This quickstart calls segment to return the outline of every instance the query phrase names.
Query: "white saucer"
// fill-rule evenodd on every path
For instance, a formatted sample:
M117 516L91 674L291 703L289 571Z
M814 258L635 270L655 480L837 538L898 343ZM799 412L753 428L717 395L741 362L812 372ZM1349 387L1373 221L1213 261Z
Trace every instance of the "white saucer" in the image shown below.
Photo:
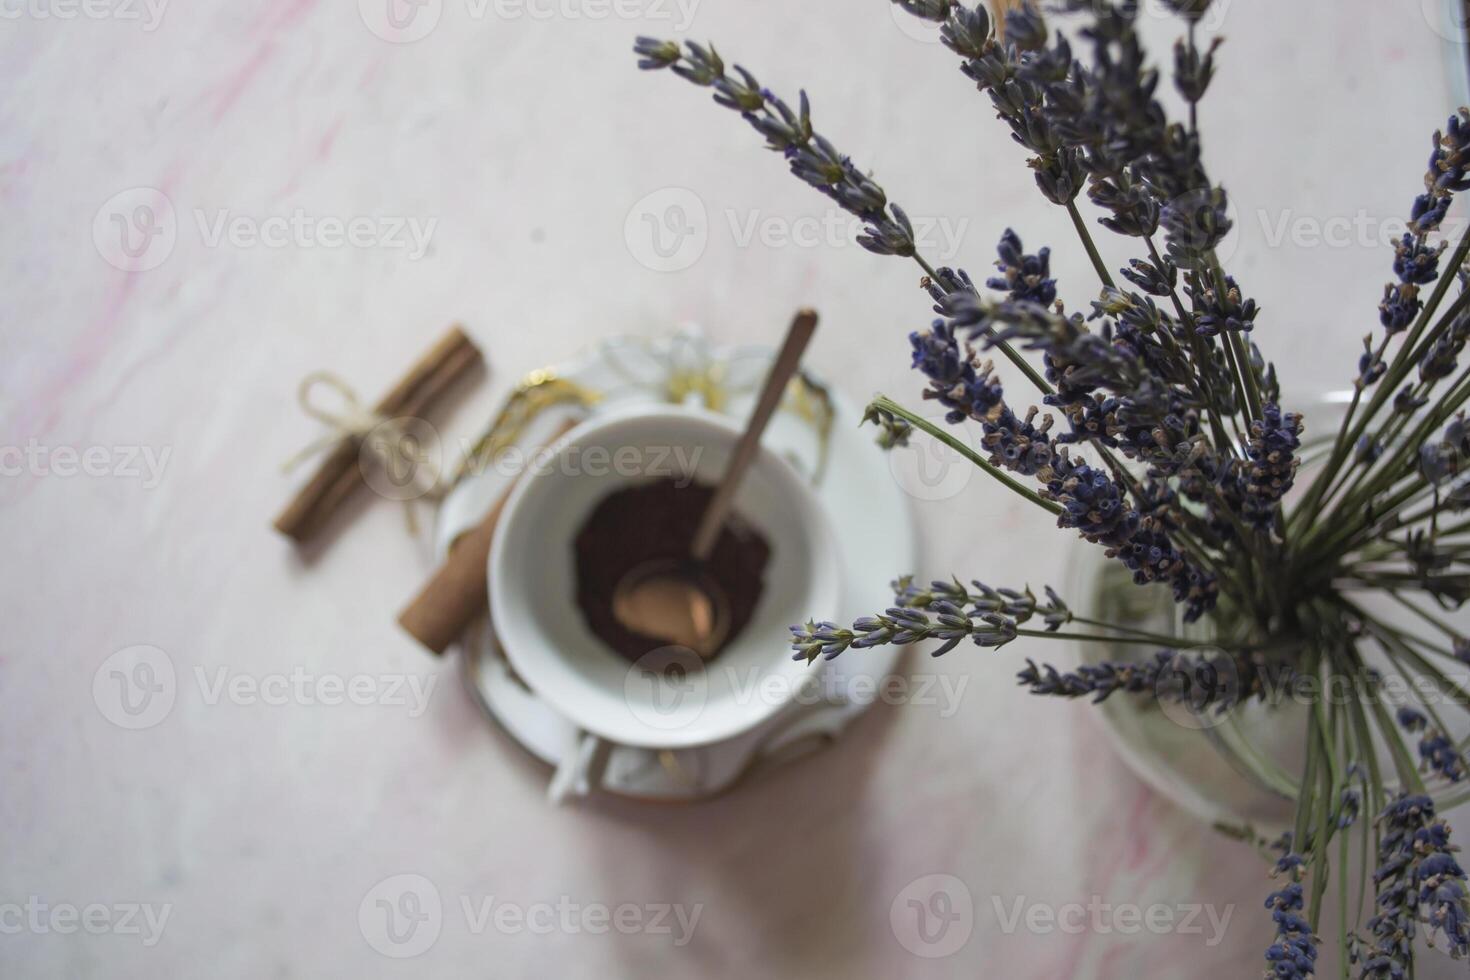
M760 727L733 739L671 752L613 745L603 758L568 759L569 753L589 752L593 743L527 688L510 669L486 623L460 644L466 685L489 716L536 757L559 769L554 797L598 791L654 801L694 800L719 793L756 768L795 758L830 742L875 700L902 653L897 647L853 652L821 666L812 693ZM891 605L893 576L914 570L917 555L910 508L871 429L859 427L860 414L843 398L822 388L807 372L815 398L789 399L767 429L764 445L787 456L810 479L837 529L844 580L841 609L811 611L811 617L845 622ZM580 357L530 375L497 424L497 445L543 446L564 420L635 402L705 399L708 407L744 419L773 352L767 349L708 347L696 333L687 332L660 339L626 338L606 341ZM510 485L512 466L478 465L461 475L442 503L435 532L436 555L441 559L458 535L475 524ZM596 398L590 408L578 403L577 392ZM772 644L784 648L786 636L775 636ZM549 396L525 399L527 391Z

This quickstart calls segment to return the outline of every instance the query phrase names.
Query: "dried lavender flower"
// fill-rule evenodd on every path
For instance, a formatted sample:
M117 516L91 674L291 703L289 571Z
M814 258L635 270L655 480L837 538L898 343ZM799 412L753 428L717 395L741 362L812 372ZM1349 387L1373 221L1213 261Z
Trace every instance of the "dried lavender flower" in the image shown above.
M1432 147L1425 177L1425 193L1416 198L1411 209L1410 231L1421 237L1438 228L1447 213L1453 194L1470 188L1470 179L1467 175L1467 168L1470 164L1470 110L1462 108L1457 115L1449 117L1445 130L1434 133Z
M1277 404L1267 403L1263 408L1263 418L1252 421L1247 451L1250 463L1245 491L1245 505L1242 509L1244 517L1258 527L1263 528L1271 524L1276 505L1293 485L1300 461L1296 455L1303 427L1300 414L1283 413Z
M1041 618L1045 632L1054 632L1071 619L1071 612L1051 587L1046 588L1044 602L1029 590L997 589L975 581L973 593L957 581L935 580L926 588L917 587L910 576L894 581L895 604L879 615L859 617L849 630L830 622L813 622L791 627L793 659L814 660L818 655L830 659L849 649L863 649L880 645L906 645L933 638L944 641L932 656L948 653L967 637L980 647L1001 647L1015 639L1021 626L1035 618Z
M1191 297L1196 313L1197 331L1201 336L1212 337L1224 332L1250 332L1260 310L1254 300L1244 298L1234 278L1226 276L1223 289L1194 280L1191 284Z
M810 623L791 627L793 659L811 661L820 655L830 660L850 648L862 649L882 645L907 645L929 639L939 639L945 642L931 654L937 657L949 652L967 637L981 647L1001 647L1017 636L1015 622L999 614L966 613L960 606L946 600L935 600L924 609L901 606L890 607L883 613L856 619L849 630L830 622Z
M859 245L878 254L913 256L915 252L913 229L901 207L890 205L883 190L811 126L809 101L803 91L796 110L765 88L745 69L735 65L735 77L726 72L723 61L713 49L688 41L682 53L674 42L639 36L634 46L640 68L647 70L669 69L697 86L713 88L715 102L737 111L766 139L768 148L782 153L794 175L833 199L838 205L864 222L863 234L858 237Z
M1178 276L1177 266L1165 259L1158 263L1136 259L1132 259L1128 268L1121 270L1122 275L1149 295L1157 297L1169 297L1177 286Z
M1418 467L1425 480L1434 487L1442 487L1460 474L1466 459L1470 454L1470 424L1466 423L1462 412L1446 426L1438 439L1430 440L1420 447L1418 455Z
M1235 669L1222 670L1218 664L1191 658L1174 650L1161 649L1145 660L1138 662L1105 662L1081 665L1074 671L1062 672L1048 664L1038 665L1028 658L1026 667L1017 673L1018 683L1035 695L1069 698L1091 697L1095 704L1120 691L1133 694L1152 693L1163 699L1188 704L1195 712L1213 708L1222 712L1237 702L1240 686L1231 682Z
M1169 256L1183 269L1208 269L1207 258L1234 226L1228 215L1228 200L1222 188L1214 187L1190 189L1172 198L1163 206L1160 216L1160 224L1165 230Z
M1056 281L1049 277L1049 263L1050 249L1044 247L1033 255L1025 254L1021 240L1014 231L1008 228L1003 235L997 249L999 257L995 265L1000 274L985 283L989 288L1004 291L1012 301L1026 301L1049 307L1056 297Z
M1315 975L1315 966L1318 953L1317 940L1302 912L1304 907L1303 889L1300 879L1303 860L1300 854L1289 854L1278 863L1277 870L1289 873L1293 880L1267 897L1265 907L1271 910L1277 936L1265 953L1268 969L1266 976L1291 980L1305 980Z
M1203 53L1196 46L1180 41L1175 44L1175 68L1174 77L1176 88L1188 103L1197 103L1202 99L1213 77L1214 69L1214 54L1223 41L1217 37Z
M1418 286L1411 283L1390 283L1385 286L1384 299L1379 303L1380 322L1390 336L1406 329L1418 315L1423 305L1420 299ZM1369 379L1366 371L1360 371L1360 375L1370 384L1383 374L1380 370Z
M1008 10L1004 20L1005 42L1021 51L1038 51L1047 43L1048 32L1045 22L1035 4L1028 0L1023 0L1020 4Z
M1098 220L1105 227L1118 234L1131 237L1147 238L1155 234L1160 224L1162 206L1155 193L1138 175L1134 167L1126 167L1116 175L1095 177L1089 185L1089 196L1093 203L1111 214ZM1167 291L1156 295L1169 295Z
M910 575L891 582L897 605L924 608L933 602L943 600L958 604L969 604L974 615L999 614L1021 625L1040 615L1047 632L1054 632L1072 619L1071 611L1050 585L1044 588L1045 601L1041 600L1029 589L994 588L978 581L972 582L974 591L968 590L958 579L933 581L926 587L918 586Z
M1449 327L1437 336L1419 361L1419 375L1421 382L1427 385L1450 376L1459 367L1459 357L1470 335L1470 315L1462 314L1454 318Z
M1443 732L1431 725L1424 714L1415 709L1406 706L1398 708L1395 719L1407 732L1422 734L1418 744L1422 770L1439 775L1451 782L1457 782L1465 776L1464 760L1453 741Z
M974 58L982 54L990 42L991 22L983 4L970 8L958 2L949 4L948 18L941 30L941 40L951 50L965 58ZM902 0L894 0L903 6Z
M1394 271L1402 283L1418 285L1432 282L1439 277L1438 260L1447 245L1442 242L1435 246L1429 246L1409 233L1405 234L1395 247Z
M1433 799L1423 794L1401 794L1386 806L1379 819L1378 865L1374 873L1376 915L1367 923L1374 947L1365 956L1362 978L1406 977L1413 964L1412 944L1419 921L1428 925L1432 944L1434 933L1441 933L1451 955L1458 958L1470 951L1470 902L1466 896L1466 875L1452 855L1459 849L1451 844L1448 825L1436 819Z

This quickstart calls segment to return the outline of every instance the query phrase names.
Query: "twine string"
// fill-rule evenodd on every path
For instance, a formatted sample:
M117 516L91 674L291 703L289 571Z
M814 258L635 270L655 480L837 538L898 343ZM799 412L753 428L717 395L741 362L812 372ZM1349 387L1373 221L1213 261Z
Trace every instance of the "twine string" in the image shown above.
M440 463L410 428L420 420L407 416L390 418L363 403L352 386L334 372L323 370L306 375L298 386L297 399L302 411L326 425L329 431L286 460L282 467L287 473L307 459L345 443L365 448L399 489L391 496L404 502L406 523L411 534L417 534L419 529L414 503L417 498L439 499L445 491ZM339 403L333 408L319 404L313 395L321 386L332 390ZM410 474L407 483L397 483L397 475ZM371 487L373 482L365 472L364 477Z

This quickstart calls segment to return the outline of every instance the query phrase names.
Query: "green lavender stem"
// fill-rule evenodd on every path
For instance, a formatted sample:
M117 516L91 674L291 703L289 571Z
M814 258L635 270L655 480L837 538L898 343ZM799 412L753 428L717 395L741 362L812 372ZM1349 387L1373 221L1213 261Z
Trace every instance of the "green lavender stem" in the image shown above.
M990 462L950 432L939 427L887 397L880 395L869 404L869 411L876 411L899 418L955 450L1000 483L1037 506L1057 516L1064 512L1061 506L1040 496L1037 492L1021 483Z
M1115 283L1094 242L1075 204L1075 200L1067 202L1066 209L1068 214L1087 254L1102 283L1109 288L1115 288Z
M1316 483L1324 487L1331 486L1352 449L1382 406L1396 391L1416 360L1408 354L1414 350L1417 339L1435 312L1455 277L1454 272L1462 266L1470 252L1470 228L1460 238L1450 261L1441 275L1431 296L1424 306L1384 377L1377 382L1376 391L1360 419L1354 423L1353 413L1359 401L1356 397L1339 430L1348 434L1340 440L1325 469L1318 475ZM1310 526L1319 514L1320 506L1312 496L1304 504L1307 509L1306 523ZM1466 299L1470 293L1462 293L1461 300Z

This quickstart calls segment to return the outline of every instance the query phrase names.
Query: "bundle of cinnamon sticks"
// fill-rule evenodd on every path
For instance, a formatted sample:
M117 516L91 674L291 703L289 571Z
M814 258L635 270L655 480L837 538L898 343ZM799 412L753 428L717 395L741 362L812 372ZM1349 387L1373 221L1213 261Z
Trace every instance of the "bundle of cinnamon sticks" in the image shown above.
M364 475L359 463L362 439L355 436L344 438L330 450L313 475L275 520L275 528L298 544L306 543L318 533L347 499L365 485ZM483 354L457 324L413 365L397 384L374 405L374 413L385 419L420 416L470 371L483 363Z

